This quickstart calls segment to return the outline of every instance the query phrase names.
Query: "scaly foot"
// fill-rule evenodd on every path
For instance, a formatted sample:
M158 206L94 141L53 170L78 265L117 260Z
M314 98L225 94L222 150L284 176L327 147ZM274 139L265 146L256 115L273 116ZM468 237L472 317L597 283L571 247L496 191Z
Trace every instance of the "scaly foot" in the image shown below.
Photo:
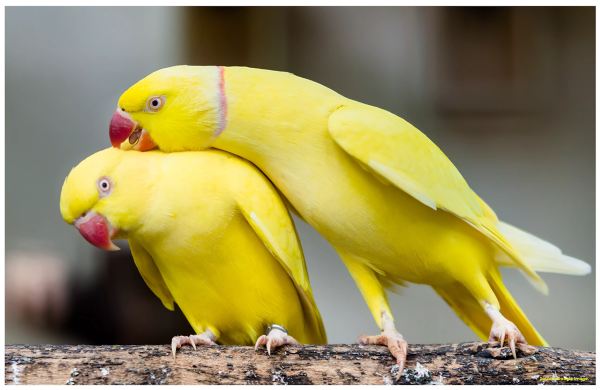
M516 343L528 344L524 338L518 328L511 322L505 319L503 321L493 323L491 331L489 338L489 341L500 341L500 346L502 349L504 341L506 337L510 347L514 358L517 359L516 352Z
M385 313L382 316L382 320L383 332L378 336L367 336L362 334L358 336L357 343L360 344L369 344L386 345L390 351L392 355L396 358L399 369L396 379L398 380L402 374L407 359L408 345L401 334L395 329L394 322L390 320Z
M215 345L216 337L211 331L207 330L207 331L203 333L198 335L182 336L176 336L172 338L172 349L174 360L176 360L176 350L182 346L188 344L193 346L194 350L196 350L196 345Z
M288 335L287 330L283 326L275 325L271 325L267 331L267 335L263 335L259 337L255 345L255 349L256 351L259 345L266 345L267 350L270 356L271 346L272 348L284 345L300 345L300 343L292 337Z
M494 306L487 304L486 308L486 312L493 322L493 323L489 338L489 342L496 341L500 341L500 348L503 348L504 340L507 339L513 355L514 359L517 359L516 352L516 343L528 344L525 339L515 324L508 320L500 314L499 310Z

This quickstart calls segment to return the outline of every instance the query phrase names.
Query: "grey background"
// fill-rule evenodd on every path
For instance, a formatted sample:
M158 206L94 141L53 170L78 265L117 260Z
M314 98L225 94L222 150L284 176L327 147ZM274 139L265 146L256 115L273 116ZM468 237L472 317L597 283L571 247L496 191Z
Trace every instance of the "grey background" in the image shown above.
M69 276L81 280L93 280L102 264L100 251L90 246L62 220L58 206L61 186L70 169L90 154L109 146L108 123L121 93L152 71L172 65L240 65L288 71L321 83L350 98L389 110L409 121L427 135L446 153L476 192L494 209L500 218L559 246L563 252L592 264L593 274L583 277L543 274L551 295L542 296L515 270L503 270L505 284L537 329L553 347L595 350L595 17L594 8L439 8L387 7L225 8L72 8L7 7L6 12L6 255L28 248L57 253L69 263ZM316 301L319 305L331 343L352 343L359 333L379 333L367 306L340 259L328 243L307 224L297 221ZM409 343L443 343L473 340L477 337L428 286L410 285L401 296L389 294L398 329ZM6 318L6 343L80 342L69 335Z

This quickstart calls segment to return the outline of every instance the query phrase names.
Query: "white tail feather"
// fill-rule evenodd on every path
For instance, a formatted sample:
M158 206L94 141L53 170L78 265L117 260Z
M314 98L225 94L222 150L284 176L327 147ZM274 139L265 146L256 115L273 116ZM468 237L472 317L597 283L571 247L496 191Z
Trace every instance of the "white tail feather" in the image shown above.
M591 266L585 262L563 254L559 248L543 240L506 223L500 221L497 226L498 230L520 254L527 265L535 271L556 273L572 275L586 275L591 273ZM500 250L496 257L496 261L499 266L515 267L514 262L505 254Z

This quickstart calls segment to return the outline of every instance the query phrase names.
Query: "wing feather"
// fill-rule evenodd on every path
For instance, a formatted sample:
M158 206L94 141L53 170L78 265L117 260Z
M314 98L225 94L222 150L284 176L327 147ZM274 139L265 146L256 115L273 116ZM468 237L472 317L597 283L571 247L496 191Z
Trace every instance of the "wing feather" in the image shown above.
M354 103L346 106L342 106L332 113L329 119L329 133L339 146L370 170L432 209L440 208L457 216L491 239L496 245L515 261L516 265L531 279L539 290L547 295L547 287L541 278L526 264L518 253L496 228L498 221L494 213L470 188L458 170L437 146L422 133L406 121L384 110L358 103Z
M238 170L239 177L232 181L235 185L234 195L241 212L259 237L285 270L293 281L303 306L305 319L310 325L305 328L314 331L319 340L326 344L326 334L319 311L314 300L303 253L298 235L292 218L284 202L275 188L263 174L254 166L246 161L241 163L247 166ZM239 164L241 160L236 159L234 163ZM249 172L247 168L250 168L256 172Z
M174 310L174 300L159 270L150 254L138 243L130 238L129 240L129 244L134 261L141 275L148 286L161 301L166 308L170 310Z

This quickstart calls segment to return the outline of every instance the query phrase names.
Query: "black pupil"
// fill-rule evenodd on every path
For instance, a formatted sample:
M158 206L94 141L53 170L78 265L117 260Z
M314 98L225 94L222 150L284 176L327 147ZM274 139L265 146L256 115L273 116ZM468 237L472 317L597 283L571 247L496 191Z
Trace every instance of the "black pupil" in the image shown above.
M102 185L102 187L106 189L108 185L106 182L103 182Z
M152 102L152 105L155 107L159 105L159 104L158 100L154 99Z

